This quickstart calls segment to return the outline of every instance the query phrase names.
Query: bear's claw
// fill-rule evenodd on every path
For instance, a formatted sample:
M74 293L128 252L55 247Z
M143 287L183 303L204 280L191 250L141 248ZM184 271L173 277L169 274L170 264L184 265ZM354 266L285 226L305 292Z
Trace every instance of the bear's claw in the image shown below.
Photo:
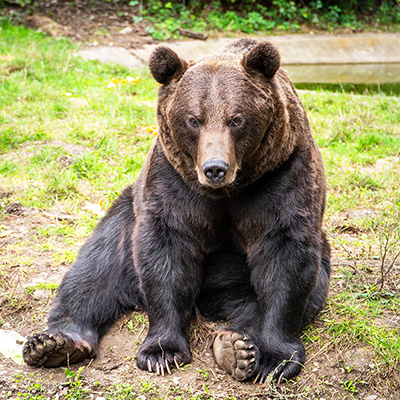
M190 358L183 353L178 352L176 355L175 352L170 350L163 351L159 351L141 350L137 356L137 360L139 368L146 370L151 373L155 373L158 375L165 376L165 373L172 374L174 368L180 371L180 364L186 364L190 362Z
M213 353L218 366L233 376L237 380L242 381L250 379L255 373L259 360L259 353L258 348L243 334L235 331L221 330L216 332L213 344Z
M168 374L172 374L171 368L173 366L171 362L171 367L170 365L167 359L166 358L162 361L155 361L153 365L150 359L147 359L147 369L149 373L155 372L157 376L158 375L165 376L165 370ZM178 362L174 356L174 362L175 366L179 371L180 369Z

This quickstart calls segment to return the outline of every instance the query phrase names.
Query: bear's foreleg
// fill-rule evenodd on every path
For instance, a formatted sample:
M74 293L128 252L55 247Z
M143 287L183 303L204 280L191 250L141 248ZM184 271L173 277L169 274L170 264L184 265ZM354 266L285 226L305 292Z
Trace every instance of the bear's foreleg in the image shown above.
M298 375L305 361L305 348L299 337L304 314L309 297L316 285L316 279L319 275L321 260L320 240L316 237L304 239L297 241L293 232L276 232L274 236L264 237L262 241L262 247L260 244L249 250L248 261L251 271L251 281L257 295L261 311L261 329L258 342L261 357L259 363L257 379L264 379L271 374L275 380L288 379Z
M191 357L186 330L190 318L192 314L195 300L200 288L202 276L202 265L204 256L196 244L196 239L165 225L163 220L147 214L142 220L135 235L136 250L134 254L134 261L140 273L142 288L146 298L149 321L149 332L137 354L137 363L139 368L162 375L166 372L170 373L172 367L178 368L182 364L186 364L191 361Z

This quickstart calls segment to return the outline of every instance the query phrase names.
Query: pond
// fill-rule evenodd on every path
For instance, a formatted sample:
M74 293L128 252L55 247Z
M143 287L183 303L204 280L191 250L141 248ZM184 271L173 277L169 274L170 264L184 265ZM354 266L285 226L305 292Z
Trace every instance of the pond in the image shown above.
M324 83L339 84L343 83L362 84L396 84L400 85L400 63L377 63L371 64L363 63L361 64L354 63L350 64L322 64L284 65L282 66L288 73L292 81L296 83Z

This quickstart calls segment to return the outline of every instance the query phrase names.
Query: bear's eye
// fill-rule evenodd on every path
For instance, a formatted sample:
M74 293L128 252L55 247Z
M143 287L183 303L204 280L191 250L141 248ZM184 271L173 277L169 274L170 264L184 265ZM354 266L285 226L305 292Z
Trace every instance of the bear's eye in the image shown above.
M240 127L243 123L243 118L239 115L234 117L229 121L229 127L235 128Z
M199 121L194 117L192 116L187 119L187 122L190 128L198 128L200 125Z

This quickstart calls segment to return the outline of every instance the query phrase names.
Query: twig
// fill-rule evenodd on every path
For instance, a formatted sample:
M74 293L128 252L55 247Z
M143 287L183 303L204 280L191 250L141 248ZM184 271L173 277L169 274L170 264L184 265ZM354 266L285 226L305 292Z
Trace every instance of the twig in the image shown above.
M190 31L185 29L179 28L178 30L181 35L189 37L195 39L202 40L206 40L208 36L200 33Z
M380 270L381 274L381 278L380 291L382 291L384 283L384 275L385 263L387 254L389 238L386 234L383 234L385 238L386 241L383 248L382 241L380 241L380 247L381 263Z
M329 232L328 233L339 245L348 255L353 263L354 263L354 266L349 265L353 270L356 274L357 272L357 268L356 270L357 264L355 260L355 257L353 256L349 250L347 250L345 246L339 242L339 241L334 235Z
M395 240L394 243L390 243L390 237L387 233L382 233L381 237L385 238L384 239L384 243L380 239L380 254L381 258L380 273L380 284L379 291L382 291L385 283L386 278L392 270L397 260L400 256L400 251L396 253L396 254L391 261L385 269L386 263L387 258L389 251L399 242Z

